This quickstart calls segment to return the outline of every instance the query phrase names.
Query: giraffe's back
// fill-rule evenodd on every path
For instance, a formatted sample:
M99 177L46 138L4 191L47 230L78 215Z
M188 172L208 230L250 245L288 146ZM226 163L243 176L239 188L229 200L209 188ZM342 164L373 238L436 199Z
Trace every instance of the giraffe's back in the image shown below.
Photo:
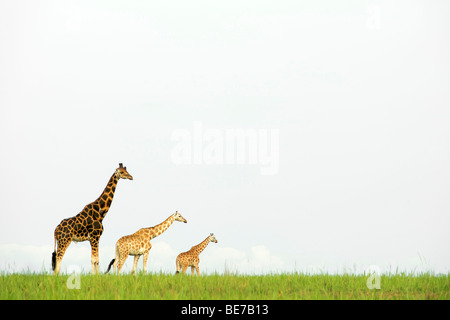
M60 222L60 223L55 229L54 233L56 238L58 239L65 238L71 240L72 235L73 236L75 224L76 224L76 216L64 219Z
M77 215L69 218L63 219L60 223L55 229L55 235L58 239L63 238L69 239L75 242L80 242L90 240L90 235L91 237L93 231L96 231L100 236L103 230L103 228L100 220L94 220L90 213L84 210Z
M199 261L199 257L189 251L187 251L179 254L176 259L182 265L189 266L193 266L198 265Z
M141 232L144 230L141 229L133 234L121 237L117 242L116 246L121 253L125 255L131 255L135 256L138 255L142 255L151 249L150 240L146 239L145 232Z

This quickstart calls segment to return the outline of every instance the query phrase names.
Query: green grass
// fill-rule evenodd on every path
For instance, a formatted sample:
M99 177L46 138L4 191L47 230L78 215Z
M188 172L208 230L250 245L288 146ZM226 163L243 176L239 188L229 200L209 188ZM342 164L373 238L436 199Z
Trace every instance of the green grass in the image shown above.
M360 275L334 275L278 274L257 276L243 275L205 275L201 277L186 275L152 274L122 275L99 275L93 276L85 274L79 275L80 289L68 289L67 284L70 275L55 276L48 274L19 273L15 274L0 274L0 299L139 299L171 300L175 299L246 300L301 299L450 299L450 275L433 275L429 274L415 275L382 275L380 284L381 288L369 290L366 284L368 276Z

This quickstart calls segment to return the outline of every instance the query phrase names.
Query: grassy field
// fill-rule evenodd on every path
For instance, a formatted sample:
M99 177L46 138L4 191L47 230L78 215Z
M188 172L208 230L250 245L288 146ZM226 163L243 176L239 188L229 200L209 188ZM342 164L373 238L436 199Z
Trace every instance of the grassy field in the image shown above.
M407 275L382 275L380 279L380 289L369 290L366 285L368 276L358 275L316 275L294 274L280 274L257 276L235 275L207 275L201 277L163 274L112 275L100 275L94 276L83 274L76 276L63 275L55 276L48 274L0 274L0 299L141 299L188 300L192 299L227 300L324 299L450 299L450 275L433 275L427 274L411 276Z

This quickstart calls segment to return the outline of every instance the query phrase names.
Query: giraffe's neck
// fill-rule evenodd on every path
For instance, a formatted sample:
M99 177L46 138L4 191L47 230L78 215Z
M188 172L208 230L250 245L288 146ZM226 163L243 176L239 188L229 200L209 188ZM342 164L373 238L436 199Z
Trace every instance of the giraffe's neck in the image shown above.
M194 253L199 254L206 248L210 241L209 236L206 239L199 244L191 248L191 251L196 252Z
M174 221L175 217L172 215L169 217L163 222L155 226L150 228L152 236L151 237L152 239L160 235L167 230Z
M116 187L118 182L118 178L115 173L114 173L109 180L108 183L103 192L100 196L96 201L99 205L102 212L102 216L106 215L111 205L114 195Z

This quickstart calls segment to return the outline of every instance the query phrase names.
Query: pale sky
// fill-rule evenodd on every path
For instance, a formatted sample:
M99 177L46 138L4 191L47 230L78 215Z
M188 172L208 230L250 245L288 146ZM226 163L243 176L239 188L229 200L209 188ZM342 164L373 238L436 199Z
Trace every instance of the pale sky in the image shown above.
M373 265L388 270L449 272L450 174L450 4L445 1L157 1L12 1L0 1L0 164L3 170L0 188L0 271L49 270L54 241L53 232L61 220L77 214L100 195L120 161L135 179L119 181L113 204L103 223L105 229L100 241L100 269L104 271L114 255L114 244L120 237L159 223L177 210L189 221L185 224L176 223L153 242L148 270L174 272L176 255L199 243L212 231L220 243L209 245L201 256L200 269L209 272L360 272ZM268 133L279 132L273 155L278 162L275 174L261 174L262 161L238 163L177 163L173 157L176 132L189 132L193 138L200 124L203 147L234 130ZM61 270L73 266L90 271L90 245L86 242L69 246ZM126 265L129 271L133 261L130 257Z

